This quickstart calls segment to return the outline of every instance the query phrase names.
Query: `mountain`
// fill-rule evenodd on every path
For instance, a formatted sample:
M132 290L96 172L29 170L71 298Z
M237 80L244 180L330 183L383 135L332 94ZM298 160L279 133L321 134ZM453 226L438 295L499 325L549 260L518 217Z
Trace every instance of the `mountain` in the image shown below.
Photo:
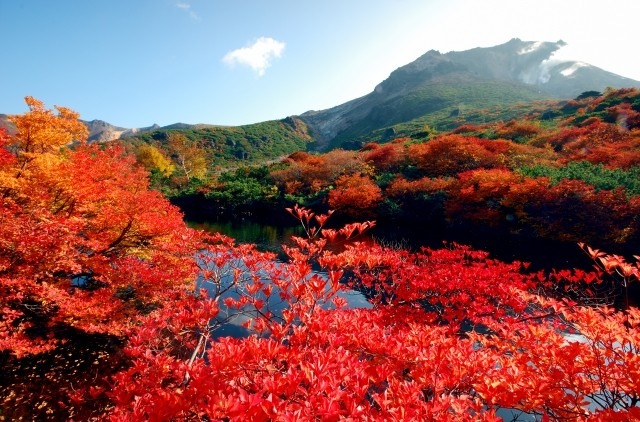
M93 120L91 121L83 121L89 130L88 142L106 142L121 138L124 138L134 136L140 133L146 132L160 128L161 127L155 124L151 126L142 128L131 128L129 129L115 126L101 120Z
M12 133L15 131L15 127L13 123L9 121L9 116L5 114L0 114L0 128L1 128L5 129L7 133Z
M555 42L523 41L515 38L501 45L443 54L434 50L429 51L413 62L396 69L369 94L326 110L308 111L299 116L290 116L291 122L300 120L304 124L296 124L296 131L303 126L314 139L313 149L322 150L338 147L356 148L367 140L387 140L407 131L408 126L414 132L424 129L450 130L464 123L484 122L487 118L495 120L509 119L519 111L515 108L517 103L530 103L537 100L574 98L585 91L602 91L606 88L640 87L640 82L620 76L583 62L559 60L553 55L567 44L561 41ZM89 142L102 142L149 133L159 129L188 131L210 129L233 129L211 125L178 123L161 128L157 125L129 129L115 126L100 120L84 121L90 131ZM6 127L10 133L13 126L4 115L0 115L0 127ZM303 139L308 139L308 133L298 134Z
M487 48L476 48L465 51L442 54L433 49L414 61L395 70L369 94L362 97L326 110L307 112L299 116L308 126L320 149L343 146L345 142L370 134L374 131L387 128L390 137L394 135L393 126L419 118L430 123L461 114L465 111L521 102L554 98L573 98L583 92L593 90L601 91L608 87L640 87L640 82L619 76L583 62L557 60L553 54L564 46L564 42L543 42L525 41L515 38L504 44Z
M158 129L161 128L157 125L141 128L126 128L118 127L104 121L95 119L97 120L86 121L82 121L87 127L89 131L88 142L106 142L121 138L131 137L138 134ZM8 133L15 133L15 125L9 121L9 115L4 114L0 114L0 128L5 128ZM194 125L186 125L185 126L191 127Z

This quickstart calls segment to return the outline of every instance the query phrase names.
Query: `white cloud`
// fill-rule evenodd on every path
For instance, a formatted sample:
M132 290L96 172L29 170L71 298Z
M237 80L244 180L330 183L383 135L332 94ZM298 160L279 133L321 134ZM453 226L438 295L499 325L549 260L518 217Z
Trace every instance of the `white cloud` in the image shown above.
M285 47L285 43L281 42L269 37L261 37L248 46L231 51L224 56L222 60L226 64L232 67L237 64L249 66L260 76L264 75L267 68L270 67L272 60L281 56Z
M192 10L191 11L191 6L190 4L183 1L177 1L175 5L176 5L176 7L184 11L189 14L190 17L196 20L199 20L199 16Z

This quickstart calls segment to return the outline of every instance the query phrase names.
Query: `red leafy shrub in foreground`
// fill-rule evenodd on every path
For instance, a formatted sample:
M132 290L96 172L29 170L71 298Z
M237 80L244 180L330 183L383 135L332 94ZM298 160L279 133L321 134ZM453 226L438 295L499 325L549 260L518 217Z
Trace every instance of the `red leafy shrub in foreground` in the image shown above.
M75 419L146 420L499 420L499 412L522 413L545 420L631 420L639 418L640 386L640 314L635 306L616 311L563 297L554 287L559 281L577 291L602 282L598 274L573 272L551 277L523 272L526 265L494 261L488 254L457 245L413 252L354 242L356 236L374 225L370 222L349 224L339 229L325 228L328 217L297 207L290 211L304 227L306 238L294 238L295 247L285 247L288 262L276 263L273 256L219 235L210 236L187 229L176 210L147 188L146 178L117 147L64 149L70 132L81 133L68 109L55 116L32 101L33 112L24 121L44 122L44 137L14 137L2 146L0 166L1 217L0 236L0 336L4 374L26 374L9 385L2 384L4 417ZM597 193L558 185L557 192L536 181L519 179L506 170L494 169L464 173L457 186L471 205L487 198L507 197L526 184L524 191L559 196L578 190L580 198L600 204ZM640 264L587 248L602 274L625 286L637 281ZM97 356L84 373L54 378L58 366L45 366L51 359L31 360L24 354L64 353L74 357ZM346 287L357 288L371 299L363 308L346 309ZM219 335L229 323L245 329L245 338L230 338ZM96 356L98 334L119 340ZM17 384L28 384L35 401L15 396L26 388ZM616 196L605 196L603 204L616 211ZM432 181L418 180L414 188L430 189ZM499 183L512 183L507 192Z
M637 367L640 315L635 307L622 312L582 306L574 302L543 297L537 294L550 284L542 274L525 275L520 272L521 264L492 261L486 254L458 246L415 253L355 243L336 253L323 249L328 241L368 227L351 225L339 231L311 228L316 217L307 210L295 209L312 239L298 239L298 248L289 249L291 262L267 273L288 302L280 317L263 311L250 322L269 336L253 336L243 339L221 338L200 349L195 340L204 333L183 328L194 323L194 306L181 311L186 316L168 320L171 333L192 333L189 345L199 358L191 360L172 343L161 344L158 332L141 326L127 352L137 359L129 371L119 376L111 394L116 404L112 420L146 419L153 420L215 418L234 420L341 420L499 420L496 411L521 412L552 420L626 418L638 417L637 394L640 378ZM346 270L350 284L372 294L372 309L350 309L325 307L343 285L338 282ZM328 275L318 279L311 271L309 258L315 256ZM637 276L638 265L631 265L630 277ZM318 216L318 222L323 225L327 216ZM252 303L250 288L245 304ZM162 319L149 320L151 328ZM206 320L215 313L199 315Z

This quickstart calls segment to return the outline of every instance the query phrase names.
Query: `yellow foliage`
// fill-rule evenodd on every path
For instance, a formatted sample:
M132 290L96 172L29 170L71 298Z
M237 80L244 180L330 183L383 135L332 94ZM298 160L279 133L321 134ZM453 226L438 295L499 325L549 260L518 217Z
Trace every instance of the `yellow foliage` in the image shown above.
M25 101L30 111L22 115L10 116L10 120L15 124L17 132L13 137L13 143L20 153L28 155L55 151L73 141L85 142L88 136L88 129L79 119L79 114L66 107L55 106L57 113L46 109L42 102L30 96L26 96Z
M150 171L156 168L163 176L168 177L175 171L175 167L169 158L168 158L157 148L151 145L143 144L136 151L137 162Z
M34 173L40 176L54 174L60 163L64 158L61 152L65 146L75 141L85 143L88 136L88 130L84 123L78 120L79 114L66 107L55 106L55 111L45 109L43 102L27 95L25 101L30 110L22 115L15 115L8 117L16 125L16 133L6 138L4 142L8 150L14 156L13 160L0 167L0 189L5 197L10 191L14 195L30 195L29 189L24 186Z
M175 133L171 133L167 141L169 149L176 160L179 168L188 181L192 178L201 179L206 177L208 170L208 162L206 158L204 149L197 143L190 140L184 135Z

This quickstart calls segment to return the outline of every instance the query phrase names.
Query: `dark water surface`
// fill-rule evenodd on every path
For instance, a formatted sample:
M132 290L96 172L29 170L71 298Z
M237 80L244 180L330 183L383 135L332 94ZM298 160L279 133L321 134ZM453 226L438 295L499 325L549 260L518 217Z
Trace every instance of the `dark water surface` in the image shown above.
M552 270L573 269L591 270L595 264L575 242L561 242L539 239L506 235L502 236L489 228L472 231L443 229L439 227L395 224L383 224L375 227L364 235L364 238L372 238L386 246L415 250L421 247L440 248L451 242L455 242L488 252L492 258L507 262L518 261L530 263L529 270L547 272ZM274 252L284 259L281 244L292 246L291 236L305 236L302 227L298 225L268 224L268 218L262 218L260 222L246 219L240 220L223 220L194 223L189 223L191 227L224 234L233 238L240 243L255 243L259 250ZM628 304L640 305L640 283L630 283L626 298L619 297L614 305L624 307Z

